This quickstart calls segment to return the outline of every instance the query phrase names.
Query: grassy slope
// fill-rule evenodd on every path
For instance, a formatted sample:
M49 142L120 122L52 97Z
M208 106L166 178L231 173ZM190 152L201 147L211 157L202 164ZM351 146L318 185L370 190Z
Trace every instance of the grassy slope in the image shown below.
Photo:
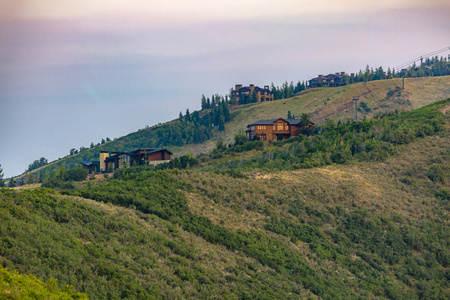
M302 113L309 113L313 122L320 123L326 118L337 120L342 119L353 118L355 114L353 98L358 96L361 101L366 103L372 110L368 113L357 112L359 117L364 116L368 118L379 112L398 110L405 111L418 108L436 101L450 97L450 75L445 77L409 78L405 80L405 89L399 96L387 97L388 92L402 86L402 79L382 80L365 83L359 83L347 86L335 88L321 88L308 90L292 98L256 104L235 109L233 120L227 124L225 132L221 135L226 143L232 143L234 136L239 129L246 129L247 124L260 119L270 119L276 117L286 117L288 111L298 116ZM176 155L181 155L190 151L195 154L208 152L215 147L215 141L208 141L202 144L171 148Z
M182 190L186 197L189 208L194 214L208 217L212 222L233 232L255 230L300 254L312 270L327 282L347 286L353 297L375 298L414 298L418 296L425 299L449 297L448 282L442 281L443 273L448 273L448 248L441 247L448 244L448 203L440 201L433 195L436 190L450 185L449 176L443 183L433 182L426 176L429 166L436 163L448 168L450 161L450 125L449 120L450 106L441 109L447 114L446 130L437 135L418 139L413 143L398 147L398 153L384 162L370 162L328 166L314 169L264 173L256 171L248 174L248 179L195 170L170 173L180 181L190 183L194 189ZM144 214L133 209L102 204L86 199L62 196L45 192L39 198L30 191L22 191L24 196L2 201L0 235L9 237L0 246L0 261L9 267L44 278L53 277L95 297L108 295L112 298L118 295L118 290L107 292L111 283L118 289L129 283L131 287L140 286L167 297L178 297L182 294L188 298L211 297L240 297L265 294L267 298L305 297L315 295L283 269L273 269L241 251L231 251L220 245L208 243L204 239L153 215ZM343 242L349 252L333 257L333 252L314 243L291 239L282 232L275 233L265 227L275 219L285 219L295 226L311 226L323 234L325 242L339 250ZM409 240L416 249L389 263L383 258L386 254L378 246L391 250L392 237ZM363 231L363 235L349 242L351 236L346 225L349 220L362 221L357 227L372 226L373 230ZM365 235L372 232L380 235L368 240ZM70 249L72 255L68 258L62 248ZM122 274L122 286L115 281ZM333 298L329 293L325 298Z
M227 124L225 132L217 134L224 139L226 143L232 143L234 136L238 130L243 129L251 122L261 119L270 119L276 117L286 117L288 111L295 115L299 115L304 112L310 113L313 122L320 123L326 118L339 119L354 118L354 106L353 97L358 97L372 109L369 113L358 112L360 117L364 116L370 118L375 113L394 110L405 111L413 109L450 97L450 76L439 77L409 78L405 80L405 90L389 98L386 93L397 89L403 85L401 79L384 80L361 83L335 88L321 88L308 90L292 98L238 107L232 107L233 120ZM48 168L55 168L62 163L72 168L84 159L98 159L98 153L103 150L110 151L116 151L125 149L130 150L134 149L133 140L153 128L148 128L128 135L73 156L66 157L33 171L36 175L38 171ZM191 144L180 147L172 146L166 147L177 156L183 155L189 152L196 154L210 152L215 146L215 141L211 140L200 144Z

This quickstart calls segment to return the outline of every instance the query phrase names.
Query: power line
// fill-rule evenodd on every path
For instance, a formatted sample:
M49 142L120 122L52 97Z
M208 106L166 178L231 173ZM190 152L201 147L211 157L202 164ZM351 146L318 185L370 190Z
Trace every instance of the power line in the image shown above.
M443 52L450 50L450 47L446 47L441 49L419 56L407 62L400 64L393 69L398 71L416 62L417 61L431 57Z

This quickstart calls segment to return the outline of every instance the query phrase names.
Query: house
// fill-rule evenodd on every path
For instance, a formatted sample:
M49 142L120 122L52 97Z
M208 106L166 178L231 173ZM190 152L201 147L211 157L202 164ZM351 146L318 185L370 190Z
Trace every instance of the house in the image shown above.
M102 151L100 154L100 161L89 161L83 160L81 163L85 169L89 170L89 173L96 172L103 172L112 171L118 168L128 167L138 165L156 165L162 163L169 162L173 153L163 148L140 148L130 152L112 152Z
M322 87L334 87L346 85L346 81L345 79L346 75L345 72L340 72L342 73L329 74L325 76L321 75L308 81L308 86L309 88ZM353 78L355 74L351 73L351 78Z
M83 168L87 170L88 170L89 174L91 174L94 172L99 172L100 168L100 162L98 161L90 161L84 160L80 162Z
M242 84L236 84L234 89L233 94L235 98L236 104L243 104L255 102L272 101L274 100L274 97L270 90L268 85L264 86L264 88L261 88L252 84L248 86L243 87Z
M252 124L248 124L246 133L247 139L252 140L270 141L279 140L283 140L293 136L297 136L301 133L302 125L300 119L290 119L277 118L269 120L260 120ZM307 128L311 128L315 123L310 122Z

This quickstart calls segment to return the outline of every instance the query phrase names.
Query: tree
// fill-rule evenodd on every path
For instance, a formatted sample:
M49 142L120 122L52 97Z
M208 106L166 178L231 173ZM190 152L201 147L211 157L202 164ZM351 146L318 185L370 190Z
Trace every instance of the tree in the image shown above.
M183 120L183 116L181 111L180 110L179 117L178 118L181 123Z
M287 114L287 119L292 119L291 111L289 110Z
M32 172L29 172L28 176L27 177L27 183L29 184L33 184L34 182L34 176Z
M206 98L202 93L201 102L201 109L203 110L207 108L206 106L207 106Z
M106 140L105 142L105 138L104 140L102 137L101 144L105 144Z
M190 117L190 113L188 108L186 111L185 120L186 122L190 122L191 121Z
M310 123L309 114L305 113L302 113L300 119L300 123L302 127L302 133L307 134L310 132L309 127L308 127Z
M246 135L243 129L240 129L236 134L234 137L235 145L241 145L245 143L247 139Z
M216 143L216 148L215 150L219 152L221 152L225 150L226 150L226 144L225 144L223 139L221 138L219 138Z
M16 187L16 184L13 178L11 176L11 178L8 184L9 187Z
M107 137L106 140L106 142L110 142L111 141L109 137Z
M1 168L1 163L0 166L0 187L3 187L4 186L3 177L4 176L2 166Z
M95 146L93 142L92 143L91 141L90 148L93 148Z

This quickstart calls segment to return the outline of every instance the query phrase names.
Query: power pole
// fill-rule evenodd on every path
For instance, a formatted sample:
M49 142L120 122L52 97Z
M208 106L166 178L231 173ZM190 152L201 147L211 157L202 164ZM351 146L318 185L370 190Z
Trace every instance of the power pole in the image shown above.
M357 102L359 99L359 97L355 97L354 96L353 101L355 101L355 121L357 121Z

